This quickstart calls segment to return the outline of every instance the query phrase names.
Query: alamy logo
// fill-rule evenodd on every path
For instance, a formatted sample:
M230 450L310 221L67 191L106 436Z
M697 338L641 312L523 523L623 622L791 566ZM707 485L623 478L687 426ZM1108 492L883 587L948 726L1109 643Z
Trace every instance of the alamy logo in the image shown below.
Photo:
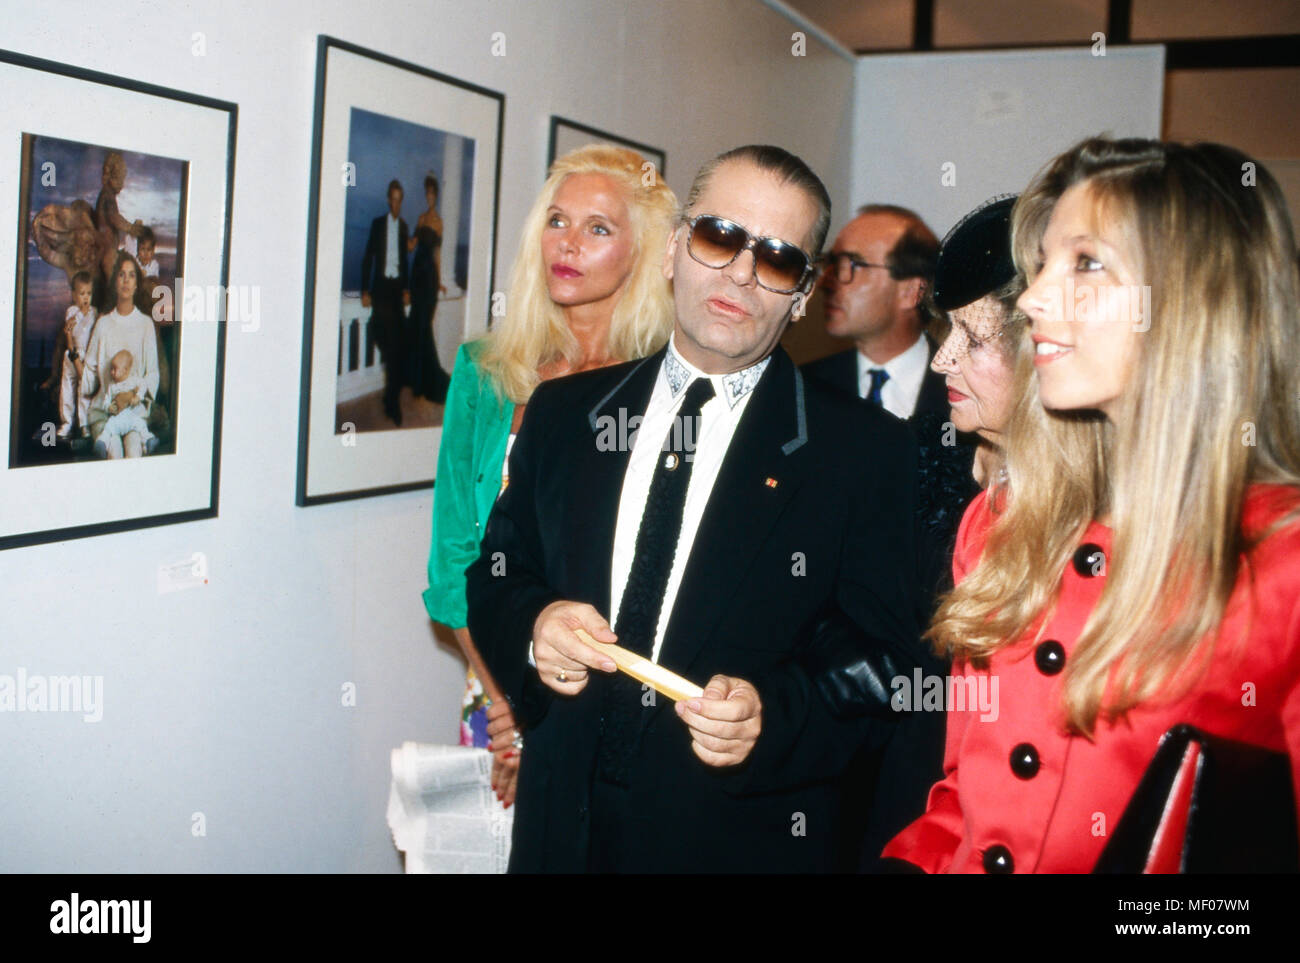
M629 416L625 408L620 408L616 417L612 415L602 415L597 420L597 432L596 445L598 451L631 451L635 445L637 435L643 421L642 414L633 414ZM665 434L661 450L681 453L685 461L692 461L700 433L700 415L683 417L680 413L673 418L670 429Z
M69 900L57 900L51 903L50 932L56 934L130 934L134 943L148 943L151 937L151 900L81 900L78 893L73 892Z
M48 676L28 673L24 667L19 667L14 675L0 674L0 712L81 712L85 722L100 722L103 715L103 676Z
M999 715L998 702L999 678L995 675L981 673L977 675L953 676L923 675L921 668L916 668L911 676L895 676L890 684L894 691L889 702L894 711L981 711L980 720L987 722L996 721Z

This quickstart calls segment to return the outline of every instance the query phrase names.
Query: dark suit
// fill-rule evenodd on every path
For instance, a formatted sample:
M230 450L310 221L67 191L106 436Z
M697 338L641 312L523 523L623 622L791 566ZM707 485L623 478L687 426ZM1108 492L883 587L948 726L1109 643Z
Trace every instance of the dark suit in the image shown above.
M373 220L362 258L361 291L370 295L372 311L371 322L384 365L385 375L384 407L391 416L398 408L404 360L410 347L403 298L404 293L409 290L407 250L407 225L403 219L398 219L397 279L385 277L384 271L387 258L388 213Z
M905 426L894 418L805 380L778 346L735 431L693 544L661 647L659 663L702 685L717 672L753 682L762 700L762 730L751 756L739 767L709 768L694 756L688 730L663 697L640 718L639 754L633 758L623 868L648 871L817 871L832 866L838 793L833 780L859 745L886 740L895 720L835 719L804 668L796 662L818 613L834 602L881 648L911 666L917 643L914 561L915 446ZM496 678L528 728L520 770L511 867L513 871L580 872L588 869L593 775L604 676L592 671L590 685L574 698L559 697L541 684L526 658L535 619L546 605L560 599L587 602L609 616L612 546L628 452L598 450L601 426L645 412L664 351L651 358L543 383L534 393L509 460L510 483L491 514L478 560L468 569L469 628ZM865 439L862 446L843 445L845 436Z
M838 869L873 868L880 850L898 832L924 812L929 786L942 778L945 723L944 714L922 712L900 719L883 750L866 745L846 768L840 832L844 841ZM971 438L944 432L951 413L945 377L929 368L925 374L909 425L918 433L920 458L918 532L919 623L928 624L937 590L949 587L953 537L964 506L974 495L971 471L975 449ZM858 350L854 347L802 366L808 376L859 398ZM922 656L926 674L947 675L950 665L927 651ZM934 341L926 335L931 362L938 348ZM871 797L870 809L858 806L855 801Z
M859 397L858 350L854 347L802 365L803 372L811 378L816 378L834 387ZM928 368L922 382L912 417L928 412L948 414L949 406L945 377ZM937 350L937 344L925 334L928 347L928 357L931 362Z

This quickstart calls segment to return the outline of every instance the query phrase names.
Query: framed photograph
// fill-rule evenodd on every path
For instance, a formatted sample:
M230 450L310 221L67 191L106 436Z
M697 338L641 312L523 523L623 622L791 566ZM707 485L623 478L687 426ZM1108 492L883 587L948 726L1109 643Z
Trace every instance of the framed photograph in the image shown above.
M449 374L459 345L487 330L491 309L504 95L325 36L319 37L306 280L297 501L302 506L428 487L433 481Z
M0 262L16 265L12 302L0 306L0 361L8 461L0 478L0 549L213 517L217 514L222 390L227 301L239 303L238 294L226 288L237 108L229 103L0 50L0 84L7 91L0 112L0 185L0 224ZM246 309L259 301L244 297Z
M557 116L551 115L547 169L559 157L575 149L591 143L602 143L636 150L648 161L654 163L659 177L666 177L666 155L664 151L646 144L610 134L599 129Z

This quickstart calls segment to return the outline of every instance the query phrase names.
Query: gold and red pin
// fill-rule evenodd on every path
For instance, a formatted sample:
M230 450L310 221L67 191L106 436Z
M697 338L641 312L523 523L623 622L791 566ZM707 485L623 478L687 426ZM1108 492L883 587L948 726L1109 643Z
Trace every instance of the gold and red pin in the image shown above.
M764 482L765 486L769 488L774 489L778 487L778 480L772 477L767 477Z

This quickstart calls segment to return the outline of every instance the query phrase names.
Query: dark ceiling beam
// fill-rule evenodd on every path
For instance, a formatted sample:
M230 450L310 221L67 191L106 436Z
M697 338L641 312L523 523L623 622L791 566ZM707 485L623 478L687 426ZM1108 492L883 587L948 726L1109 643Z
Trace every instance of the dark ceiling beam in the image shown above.
M930 51L934 49L934 0L915 0L914 5L913 32L913 42L912 49L916 51Z
M1167 43L1166 69L1231 69L1300 66L1300 34L1205 40L1176 40Z
M1195 40L1178 39L1174 40L1142 39L1129 45L1146 45L1163 44L1166 48L1166 70L1183 70L1277 68L1300 68L1300 34L1289 34ZM981 52L1011 50L1088 48L1089 43L1041 43L934 47L931 40L931 46L924 48L914 47L910 50L949 52ZM858 49L855 54L865 56L912 52L906 49ZM1108 33L1106 42L1108 49L1122 47Z
M1131 0L1108 0L1107 13L1106 40L1107 44L1125 44L1130 42L1132 5Z

